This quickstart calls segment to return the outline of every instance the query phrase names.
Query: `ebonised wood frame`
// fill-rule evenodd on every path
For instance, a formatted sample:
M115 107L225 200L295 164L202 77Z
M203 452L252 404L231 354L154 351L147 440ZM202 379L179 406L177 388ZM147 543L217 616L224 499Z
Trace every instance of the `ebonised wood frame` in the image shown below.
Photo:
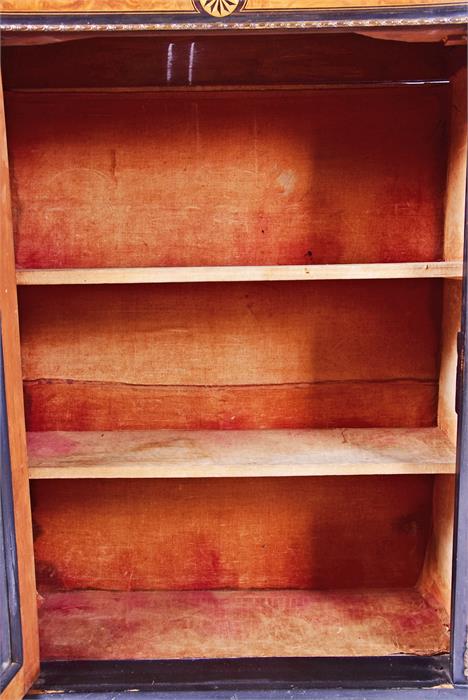
M434 657L400 656L393 657L244 659L159 661L86 661L45 663L34 694L36 700L47 697L38 691L51 689L58 700L68 691L74 691L74 700L115 700L130 696L124 691L138 689L141 700L173 697L200 700L205 697L255 700L279 698L302 699L393 698L433 697L456 698L467 697L468 672L466 668L468 604L468 376L463 370L463 358L468 349L466 326L468 282L464 274L463 322L459 370L460 402L456 507L454 574L451 654ZM141 14L137 13L44 15L3 14L0 26L7 32L34 34L38 32L109 32L175 30L181 31L250 29L275 30L352 30L361 27L411 27L417 29L429 25L443 29L467 24L466 4L453 6L405 7L399 9L265 12L257 13L243 12L221 21L194 13ZM465 230L465 272L467 251Z
M15 526L13 504L10 460L3 362L3 352L0 333L0 446L1 450L0 475L0 631L7 647L0 660L0 692L6 687L22 666L23 660L22 636L18 579Z
M208 695L205 691L194 691L180 692L173 696L180 700L205 700L209 697L213 700L393 700L426 700L430 698L449 700L461 700L466 699L466 692L465 688L443 687L434 687L429 689L425 688L414 689L396 688L366 690L364 695L362 689L337 689L303 690L290 689L286 691L282 690L252 691L230 691L220 690L214 691ZM171 697L167 692L155 690L151 692L142 691L136 694L132 691L115 692L77 693L58 692L54 694L54 700L135 700L135 695L138 700L167 700ZM51 695L39 693L27 697L31 700L50 700Z
M459 338L459 352L457 385L458 401L458 413L457 470L456 482L454 550L452 580L451 659L451 671L452 679L455 684L468 684L468 374L465 370L466 364L465 359L468 355L468 321L467 317L468 285L467 273L468 255L468 226L467 209L468 189L465 201L464 269L462 307L462 326Z
M178 694L185 692L204 692L211 697L217 697L217 691L236 693L240 691L257 692L323 689L328 688L360 689L398 687L433 688L450 682L448 655L429 657L403 655L383 657L318 657L314 658L296 657L227 659L173 660L47 662L43 664L41 675L35 689L57 690L72 687L74 691L89 692L139 689Z

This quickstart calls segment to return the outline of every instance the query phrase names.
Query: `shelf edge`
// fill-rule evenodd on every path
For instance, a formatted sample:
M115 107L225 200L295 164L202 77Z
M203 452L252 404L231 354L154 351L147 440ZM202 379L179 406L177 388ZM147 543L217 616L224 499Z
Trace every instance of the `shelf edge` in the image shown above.
M455 474L455 463L409 463L369 464L341 464L334 468L330 464L299 467L295 465L265 465L261 467L250 465L237 465L226 467L198 468L176 468L172 465L148 465L96 467L71 466L63 467L29 467L29 480L42 479L85 479L104 478L108 479L125 478L162 478L166 479L183 478L249 478L323 476L348 476L438 474Z
M461 279L463 272L463 265L461 261L444 261L440 262L345 264L315 265L239 266L186 267L115 268L31 269L17 269L16 274L17 285L76 285L99 284L177 283L214 282L269 281L373 279L428 278L442 278Z

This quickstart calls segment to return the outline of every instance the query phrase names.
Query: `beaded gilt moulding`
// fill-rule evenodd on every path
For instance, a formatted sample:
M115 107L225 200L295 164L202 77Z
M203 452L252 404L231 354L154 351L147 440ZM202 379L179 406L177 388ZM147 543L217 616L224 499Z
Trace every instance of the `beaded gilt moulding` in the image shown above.
M205 30L222 29L291 29L357 27L400 27L428 25L450 26L466 24L468 20L467 5L456 0L413 2L405 0L292 0L0 0L1 24L3 31L35 32L40 31L78 32L101 31Z

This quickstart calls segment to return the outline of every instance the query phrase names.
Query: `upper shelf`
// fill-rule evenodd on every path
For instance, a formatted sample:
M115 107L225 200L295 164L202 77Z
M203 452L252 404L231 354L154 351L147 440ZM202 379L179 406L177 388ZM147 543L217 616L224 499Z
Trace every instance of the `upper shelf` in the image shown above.
M437 428L382 428L348 429L252 430L214 430L190 431L186 430L70 432L32 432L28 434L29 466L31 478L42 479L69 478L155 478L250 477L453 473L455 469L455 450L446 436Z
M460 261L443 261L437 262L386 263L309 265L247 266L177 267L57 269L18 269L16 275L17 285L51 285L165 283L263 281L365 279L420 278L462 278L464 264Z

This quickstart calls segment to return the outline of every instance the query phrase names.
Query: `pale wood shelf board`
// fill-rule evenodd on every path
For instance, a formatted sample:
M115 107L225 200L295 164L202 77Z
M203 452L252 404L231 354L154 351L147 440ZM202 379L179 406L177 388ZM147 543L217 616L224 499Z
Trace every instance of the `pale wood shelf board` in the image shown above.
M32 432L28 434L30 479L80 478L183 478L300 476L455 473L455 451L447 437L437 428L406 429L402 428L369 429L219 430L190 431L184 430L82 432Z
M45 269L18 269L16 275L17 285L53 285L108 284L216 282L316 280L425 278L462 278L463 266L462 261L443 261L436 262L306 265L250 266L230 266L135 268Z
M149 591L70 591L45 594L40 610L41 656L44 660L76 659L179 658L276 656L364 656L398 654L432 654L447 651L449 642L448 627L437 609L431 607L416 589L391 589L315 590Z

